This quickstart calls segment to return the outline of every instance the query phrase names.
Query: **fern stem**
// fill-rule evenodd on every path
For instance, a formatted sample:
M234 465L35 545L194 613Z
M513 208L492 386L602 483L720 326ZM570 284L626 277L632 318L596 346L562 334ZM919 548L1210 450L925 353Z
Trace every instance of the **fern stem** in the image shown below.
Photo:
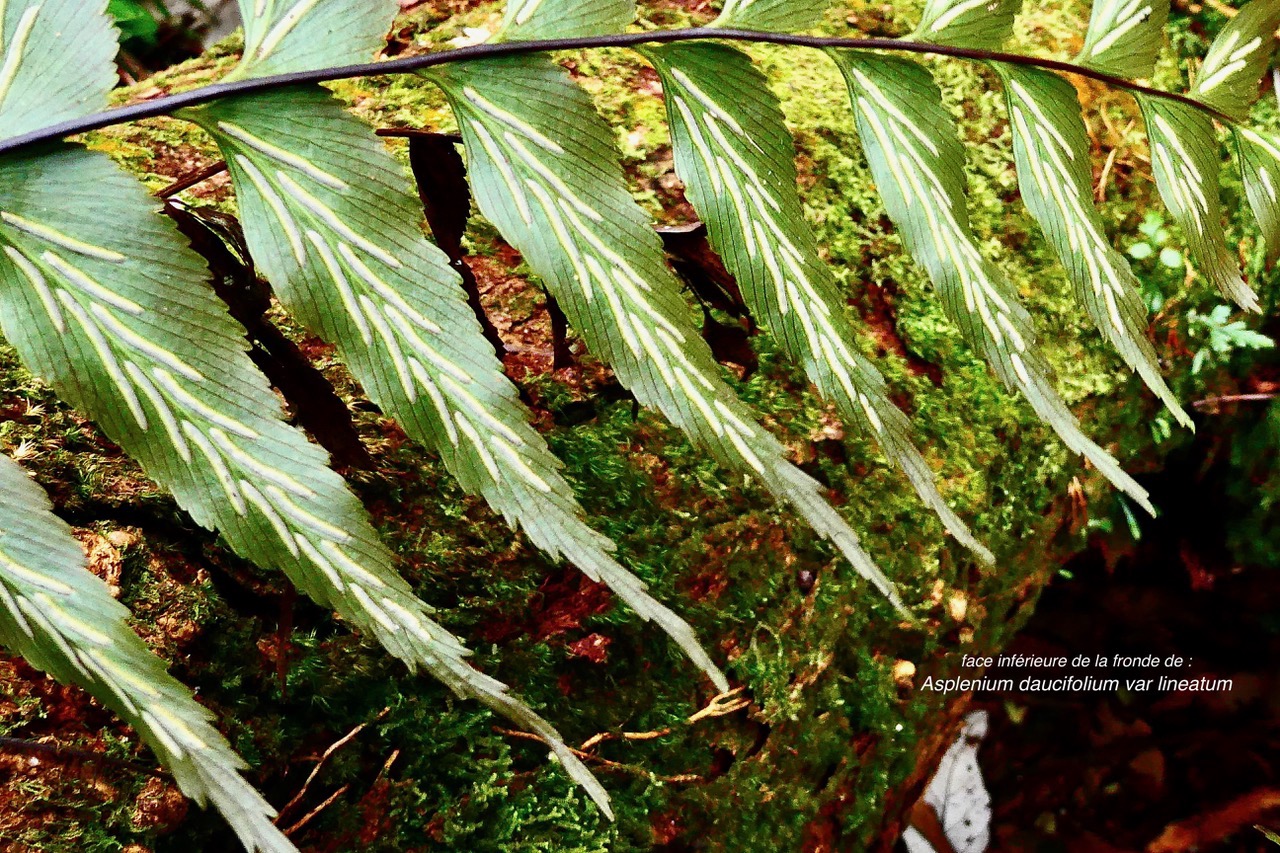
M327 68L221 83L85 116L0 141L0 155L120 123L168 115L182 108L202 105L227 96L264 92L290 86L370 76L405 73L459 62L552 51L636 47L641 45L713 40L774 44L822 49L882 50L1033 67L1081 76L1136 94L1178 102L1198 110L1231 127L1238 123L1231 117L1188 96L1149 87L1129 79L1059 60L1006 52L941 45L894 38L842 38L703 27L557 39L488 43L392 60Z

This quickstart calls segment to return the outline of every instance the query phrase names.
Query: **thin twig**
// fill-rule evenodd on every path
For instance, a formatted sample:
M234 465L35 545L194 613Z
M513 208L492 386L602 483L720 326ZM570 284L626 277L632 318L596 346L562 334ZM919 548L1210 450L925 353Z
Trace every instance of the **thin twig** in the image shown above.
M1205 408L1225 403L1265 401L1276 399L1280 394L1273 393L1256 393L1216 396L1194 401L1192 405L1196 408Z
M282 831L285 836L290 836L299 830L351 788L349 784L344 784L330 796L295 823Z
M307 794L311 785L329 758L336 752L356 737L369 725L383 719L389 713L390 707L383 709L373 721L362 723L356 726L340 739L329 746L321 756L318 762L307 778L298 794L282 807L273 822L278 824L289 810L298 804ZM310 816L297 824L294 828L308 820ZM285 831L286 836L290 831Z
M838 38L705 27L597 36L484 44L378 62L328 68L219 83L66 121L0 141L0 155L124 122L170 115L183 108L206 104L227 96L266 92L286 87L361 77L414 72L459 62L557 51L628 47L698 41L728 41L805 47L826 50L879 50L1035 67L1080 76L1137 94L1182 103L1232 126L1237 122L1229 116L1186 95L1156 89L1128 79L1065 61L990 50L958 47L891 38Z
M223 159L214 163L178 180L156 193L157 198L167 199L184 191L227 170L227 164Z
M46 756L59 762L68 764L79 762L112 766L163 779L171 778L169 774L159 769L140 766L132 762L107 755L77 749L12 737L0 737L0 752L7 751Z
M666 783L685 783L703 781L703 777L697 774L659 775L643 768L607 759L596 754L569 747L569 751L582 760L591 762L608 769L616 770ZM523 731L494 727L497 733L517 739L533 741L545 745L544 739L538 735Z

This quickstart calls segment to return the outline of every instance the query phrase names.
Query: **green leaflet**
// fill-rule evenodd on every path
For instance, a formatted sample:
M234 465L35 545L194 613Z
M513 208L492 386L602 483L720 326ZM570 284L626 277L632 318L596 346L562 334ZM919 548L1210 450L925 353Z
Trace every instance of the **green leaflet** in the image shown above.
M107 0L44 0L40 2L0 1L0 137L16 136L59 122L87 115L105 106L107 96L117 80L113 61L117 51L115 29L106 14Z
M1095 0L1084 46L1076 61L1082 65L1099 71L1129 78L1146 79L1153 73L1158 52L1164 41L1164 30L1169 11L1169 0Z
M765 78L745 54L729 46L710 44L680 44L647 49L646 53L661 75L673 142L677 173L685 184L687 196L708 227L710 241L742 289L751 313L776 334L790 355L804 364L807 374L825 396L835 400L844 419L878 441L892 462L900 465L923 500L934 509L957 538L989 563L993 559L939 495L931 469L912 443L910 422L890 399L882 375L859 352L839 285L819 254L817 239L805 220L797 186L793 144L780 107Z
M1260 311L1256 295L1241 276L1237 260L1227 245L1221 217L1219 190L1219 146L1212 119L1194 108L1164 99L1138 96L1150 141L1152 167L1158 190L1171 215L1183 231L1198 270L1225 296L1247 310Z
M481 211L521 253L546 284L593 351L645 405L654 406L724 464L757 477L776 498L793 504L819 533L834 542L854 566L901 608L893 587L863 551L854 533L822 496L820 485L786 461L786 449L759 425L722 379L711 352L697 333L675 278L664 262L659 238L626 190L611 132L595 111L591 101L564 70L543 56L524 56L434 69L428 76L446 91L466 141L472 182Z
M236 771L246 766L211 723L211 713L195 701L190 690L166 673L166 666L127 625L128 610L111 597L106 584L87 570L84 554L67 525L54 515L47 497L14 462L0 454L0 643L58 680L83 687L132 725L174 776L183 793L202 805L211 801L226 818L247 850L296 852L296 848L268 820L276 813Z
M807 29L820 22L826 9L830 7L830 0L726 0L719 16L710 26L777 32L793 32Z
M1214 40L1196 78L1190 96L1238 120L1244 120L1258 97L1260 82L1274 52L1274 34L1280 25L1280 0L1254 0L1243 7Z
M1156 354L1147 336L1146 310L1139 291L1139 285L1125 258L1109 244L1102 219L1092 202L1092 167L1088 139L1075 87L1062 77L1045 71L1003 64L994 64L1004 81L1022 197L1068 272L1078 299L1097 327L1181 423L1192 428L1192 422L1162 378Z
M1237 144L1238 158L1249 203L1265 240L1268 264L1273 264L1280 255L1280 136L1258 132L1245 128L1236 128L1234 134Z
M246 98L229 99L185 114L214 135L231 169L247 239L256 262L289 310L317 335L338 345L344 360L372 398L415 439L436 450L468 491L482 496L550 556L567 558L594 579L604 581L642 616L660 624L723 691L729 687L684 621L649 596L640 582L612 558L613 543L589 527L556 458L528 422L528 415L483 334L448 258L424 237L418 225L422 211L403 171L364 122L346 112L331 94L316 86Z
M1067 446L1090 460L1110 481L1154 514L1145 491L1104 450L1086 437L1052 385L1049 366L1037 350L1033 323L1001 269L983 257L970 230L965 206L964 153L952 118L930 73L917 63L908 60L847 51L832 52L850 85L861 142L888 213L900 230L906 250L925 268L942 297L944 306L970 344L980 349L1007 387L1021 390L1041 419L1054 428Z
M919 26L912 37L935 44L978 49L997 49L1011 36L1015 17L1021 8L1022 0L929 0Z
M245 23L245 47L241 62L227 79L264 76L372 60L375 54L385 46L386 35L399 8L396 0L239 0L242 19Z
M636 0L508 0L503 24L494 41L525 41L595 35L620 32L636 19Z
M107 157L66 145L0 159L0 329L34 372L48 380L65 400L91 416L204 526L217 529L236 552L262 566L282 569L303 592L369 633L412 668L421 664L459 693L478 697L549 737L568 768L602 802L608 799L586 769L556 740L552 729L504 692L502 685L468 667L458 641L428 618L429 611L394 570L392 558L343 480L326 467L326 454L284 423L278 402L245 353L244 335L206 284L207 270L135 180L117 170Z

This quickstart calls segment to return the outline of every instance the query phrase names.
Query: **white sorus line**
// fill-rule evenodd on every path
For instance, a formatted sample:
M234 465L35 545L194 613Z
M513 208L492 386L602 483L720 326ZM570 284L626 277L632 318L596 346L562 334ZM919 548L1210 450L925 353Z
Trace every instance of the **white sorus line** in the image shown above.
M265 491L273 500L274 505L292 520L316 533L333 540L344 543L350 541L352 537L349 533L322 519L299 505L287 495L284 491L274 484L268 484Z
M22 631L30 639L34 639L34 633L32 628L23 615L18 607L18 603L9 592L4 583L0 583L0 604L3 604L6 612L10 614Z
M728 125L733 132L745 138L750 138L733 116L728 113L712 98L705 93L684 71L678 68L672 68L671 73L673 77L680 85L686 91L703 106L709 116L718 119Z
M190 464L192 460L190 448L172 411L167 402L141 369L134 362L126 360L123 367L133 382L143 393L159 416L165 430L183 462Z
M295 542L306 557L315 567L319 569L333 590L340 595L345 593L347 587L329 560L325 558L311 542L299 533L295 532L293 536Z
M63 316L43 275L40 271L29 259L13 246L7 245L3 248L11 261L25 276L31 284L50 319L59 334L64 334L66 330Z
M412 350L427 359L437 370L448 374L461 382L467 383L471 381L467 373L440 354L423 339L400 311L392 306L386 306L385 310L388 317Z
M515 115L499 107L479 94L474 88L467 86L463 88L463 96L477 109L553 154L562 155L566 152L561 145L549 138L532 125Z
M933 138L907 117L893 101L887 97L873 80L854 66L851 71L867 99L872 102L908 130L915 139L932 155L936 157L942 154Z
M446 431L447 437L452 445L456 447L458 443L458 435L451 417L450 411L444 398L436 384L432 379L424 365L417 358L409 357L409 368L417 380L427 392L437 412L439 419Z
M458 426L472 444L494 483L500 483L502 479L501 474L492 456L483 441L478 432L461 412L454 411L454 417Z
M369 322L360 307L346 277L328 244L322 236L314 230L308 229L306 233L307 238L319 253L322 263L339 295L341 301L348 315L355 324L366 347L372 347L373 340Z
M0 211L0 219L14 228L37 238L54 244L81 255L113 263L121 263L127 258L121 253L76 239L49 226L6 211Z
M1019 100L1016 106L1028 112L1043 133L1049 134L1064 154L1071 160L1076 160L1075 151L1054 123L1045 114L1039 101L1016 79L1009 79L1009 87Z
M417 388L412 378L402 349L399 342L379 308L367 295L361 294L358 299L392 361L393 368L410 404L417 403Z
M518 213L526 226L532 225L531 211L524 191L509 163L492 136L479 120L465 121L464 127L470 129L505 183L512 198L515 202Z
M270 158L293 168L322 184L336 190L346 190L350 186L341 179L327 172L305 158L288 151L264 140L233 122L219 121L216 126L226 135Z
M1117 4L1113 7L1115 10L1108 21L1108 16L1100 13L1097 19L1104 26L1108 23L1106 35L1102 36L1093 46L1090 51L1090 56L1097 57L1108 51L1130 32L1150 18L1153 12L1153 6L1145 0L1134 0L1122 6Z
M36 4L25 10L15 29L13 38L6 51L4 64L0 68L0 105L7 98L22 62L26 46L43 4Z
M298 265L305 266L306 256L300 231L296 222L282 199L255 164L243 154L236 154L233 159L245 174L263 200L274 214L284 231Z
M574 274L587 302L592 302L594 295L591 276L586 268L575 238L571 235L559 210L545 189L532 179L526 179L525 183L540 205L556 239L563 249L574 271Z
M32 625L37 626L46 639L54 644L70 665L83 674L88 675L84 670L82 662L78 658L62 633L49 619L44 612L24 596L18 595L16 604Z
M110 310L100 303L94 302L90 305L91 312L113 333L121 340L136 350L147 355L184 376L194 382L202 382L206 379L199 371L192 367L171 351L151 341L134 331L112 314Z
M295 558L299 557L300 553L298 545L293 539L292 532L287 525L264 495L248 480L240 479L237 484L241 492L248 501L253 504L274 530L278 538Z
M236 513L243 518L247 512L247 507L221 455L204 434L190 421L182 421L182 429L187 437L201 452Z
M410 305L391 285L376 275L352 249L344 242L338 242L338 253L343 259L369 287L416 325L428 333L437 334L441 333L441 327L424 316Z
M58 299L84 332L108 375L119 391L140 429L145 432L148 428L148 421L133 387L124 373L110 345L98 325L68 291L60 289L55 293Z
M526 23L541 5L542 0L515 0L512 5L509 11L510 19L517 24L522 25Z
M525 440L516 432L493 416L484 405L464 387L448 375L440 376L442 383L450 395L491 430L503 436L514 445L526 445Z
M307 14L318 4L320 0L300 0L292 8L281 17L279 21L267 34L256 52L259 59L268 57Z
M1224 83L1233 75L1247 66L1247 57L1262 45L1261 37L1256 37L1228 56L1227 62L1220 68L1200 80L1196 88L1200 93L1207 93ZM1231 35L1238 37L1236 32Z
M596 222L604 222L604 216L581 199L562 178L549 168L510 131L504 133L504 138L522 162L540 176L555 189L563 201L567 200L581 213Z
M221 428L213 427L208 430L208 434L214 443L228 458L232 460L243 470L268 483L272 483L302 499L310 499L316 497L315 492L281 470L249 455L231 440Z
M974 9L984 6L989 6L988 11L993 11L999 4L993 0L966 0L953 6L945 13L935 20L930 29L936 34L952 24L956 20Z
M277 169L276 176L285 193L352 244L377 258L391 268L398 269L402 267L401 261L375 243L358 233L348 225L329 207L296 182L291 176Z
M552 488L545 479L538 475L514 447L500 436L491 436L491 443L524 480L530 483L539 491L545 493L552 493Z
M671 100L682 120L681 124L686 128L692 139L693 147L696 152L705 165L704 171L708 174L711 180L713 192L718 196L723 195L723 187L722 178L719 171L716 167L711 149L702 133L700 124L695 118L687 103L676 94L672 93Z
M69 282L77 287L92 298L100 300L134 316L138 316L144 313L142 306L112 291L88 276L82 271L50 250L45 250L41 256L42 260Z
M11 558L0 550L0 572L4 572L25 583L40 589L56 594L66 596L73 594L74 589L65 583L32 570Z
M75 634L86 641L100 647L111 647L112 639L91 625L78 618L44 592L36 592L33 597L36 602L41 605L44 612L50 614L53 620L62 626L65 630Z
M245 438L252 440L259 438L259 434L247 425L214 409L181 386L172 374L160 367L153 367L150 374L158 381L162 389L172 398L205 419Z

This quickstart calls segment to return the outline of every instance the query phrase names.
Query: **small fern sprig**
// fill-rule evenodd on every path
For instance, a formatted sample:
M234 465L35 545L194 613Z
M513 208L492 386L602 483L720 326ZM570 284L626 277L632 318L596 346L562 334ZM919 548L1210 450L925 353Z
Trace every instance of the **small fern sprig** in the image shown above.
M800 207L792 147L776 100L746 54L723 42L763 42L827 50L846 77L862 145L890 215L965 338L1068 444L1147 509L1146 493L1090 438L1058 395L1027 310L967 226L962 147L930 71L900 54L937 55L991 64L1005 88L1022 197L1066 267L1084 311L1177 418L1190 423L1160 374L1131 271L1110 245L1090 197L1090 169L1078 99L1059 73L1075 73L1134 93L1146 118L1157 185L1206 279L1245 308L1258 305L1226 246L1220 215L1215 121L1232 130L1248 196L1273 260L1280 252L1280 137L1242 126L1271 56L1280 0L1254 0L1222 31L1189 94L1164 92L1133 81L1151 74L1169 7L1159 0L1098 0L1080 56L1070 62L1002 51L1020 7L1018 0L928 0L919 27L906 39L836 39L794 34L818 21L828 0L728 0L711 27L625 34L636 13L632 0L512 0L494 42L436 54L353 66L377 50L397 7L391 0L242 0L246 46L241 62L223 83L103 113L115 44L102 0L13 0L0 6L0 327L26 363L114 438L203 525L219 530L238 554L285 572L299 588L381 642L393 654L538 733L607 814L607 794L545 720L465 662L466 651L395 572L392 556L322 453L286 424L265 381L245 356L242 334L206 286L207 271L135 181L65 137L122 121L171 114L197 123L217 140L231 171L250 252L285 307L314 333L332 342L371 398L542 550L609 584L639 614L660 624L719 688L728 682L682 620L614 559L612 543L592 529L482 333L447 257L423 236L407 176L364 126L316 83L352 76L417 71L445 91L463 131L477 204L548 285L590 347L637 394L728 467L747 474L796 510L904 613L891 580L870 560L850 525L722 380L645 216L627 192L611 133L581 88L545 54L555 50L632 46L653 63L663 81L679 176L754 313L852 425L877 442L953 534L983 560L991 555L946 503L876 368L859 352L857 331ZM59 678L84 685L135 724L191 797L212 799L251 849L292 849L265 820L270 810L237 776L238 763L190 698L148 657L92 583L74 588L84 562L32 483L0 458L0 640ZM141 696L161 696L166 712L141 708Z

